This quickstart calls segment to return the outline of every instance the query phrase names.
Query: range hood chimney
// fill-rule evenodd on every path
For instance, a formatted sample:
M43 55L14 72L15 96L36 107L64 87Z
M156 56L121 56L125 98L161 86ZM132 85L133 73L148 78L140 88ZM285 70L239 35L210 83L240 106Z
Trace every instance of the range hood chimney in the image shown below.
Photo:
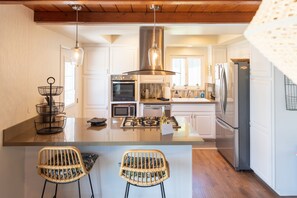
M139 58L140 62L139 61L140 69L138 70L126 72L123 74L134 75L175 75L175 72L171 71L164 70L164 27L156 27L155 34L155 39L158 46L161 50L161 65L154 67L153 67L149 65L148 52L151 47L152 47L153 41L153 31L154 27L144 26L140 28L140 33L139 50L140 54Z

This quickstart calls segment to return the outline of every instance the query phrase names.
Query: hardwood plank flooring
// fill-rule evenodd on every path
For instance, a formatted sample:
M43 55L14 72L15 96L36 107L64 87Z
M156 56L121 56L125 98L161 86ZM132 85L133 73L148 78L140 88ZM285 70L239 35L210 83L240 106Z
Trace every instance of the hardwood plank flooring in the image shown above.
M193 190L193 198L275 198L279 196L264 184L257 178L253 172L247 171L236 172L223 158L216 149L193 149Z

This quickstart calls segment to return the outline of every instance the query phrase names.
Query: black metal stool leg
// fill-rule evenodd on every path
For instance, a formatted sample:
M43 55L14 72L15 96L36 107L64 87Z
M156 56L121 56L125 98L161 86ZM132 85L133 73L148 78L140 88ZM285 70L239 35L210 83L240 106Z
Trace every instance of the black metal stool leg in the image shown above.
M80 179L78 179L78 186L79 194L79 198L81 198L81 194L80 185Z
M125 197L123 198L128 198L129 194L130 183L128 181L126 185Z
M91 198L94 198L94 194L91 180L90 174L88 174L89 181L91 189L92 194Z
M55 192L55 194L53 198L56 198L57 194L58 183L56 183Z
M41 198L43 198L45 189L46 187L47 180L45 180L42 193Z
M162 198L166 198L164 186L163 182L160 183L161 190Z

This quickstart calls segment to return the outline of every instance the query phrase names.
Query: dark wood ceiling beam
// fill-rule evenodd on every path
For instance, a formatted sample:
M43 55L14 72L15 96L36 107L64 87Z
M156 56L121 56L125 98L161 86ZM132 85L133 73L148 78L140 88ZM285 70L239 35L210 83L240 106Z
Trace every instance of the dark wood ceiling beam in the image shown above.
M23 4L30 5L51 4L55 4L57 5L62 4L66 4L70 5L75 4L84 4L86 5L91 4L112 5L128 5L126 4L135 5L142 5L146 4L149 5L153 4L160 5L206 5L204 4L211 5L223 4L252 5L259 5L261 2L261 0L178 0L180 1L172 0L145 0L147 1L141 0L104 0L100 1L96 0L80 0L76 1L62 0L0 0L0 4Z
M232 12L225 12L223 13L162 13L158 13L157 23L246 23L250 22L255 14L255 12L246 12L242 13ZM153 13L113 13L91 12L79 12L79 21L83 23L146 23L153 23ZM75 12L44 12L36 11L34 14L34 21L42 23L58 23L56 22L65 23L75 22Z

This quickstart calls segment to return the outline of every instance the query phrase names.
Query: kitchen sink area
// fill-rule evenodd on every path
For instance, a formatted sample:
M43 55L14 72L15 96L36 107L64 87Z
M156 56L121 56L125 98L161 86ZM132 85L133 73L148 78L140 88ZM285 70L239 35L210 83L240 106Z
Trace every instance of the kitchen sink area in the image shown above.
M172 98L171 100L174 102L210 102L210 100L205 98Z

